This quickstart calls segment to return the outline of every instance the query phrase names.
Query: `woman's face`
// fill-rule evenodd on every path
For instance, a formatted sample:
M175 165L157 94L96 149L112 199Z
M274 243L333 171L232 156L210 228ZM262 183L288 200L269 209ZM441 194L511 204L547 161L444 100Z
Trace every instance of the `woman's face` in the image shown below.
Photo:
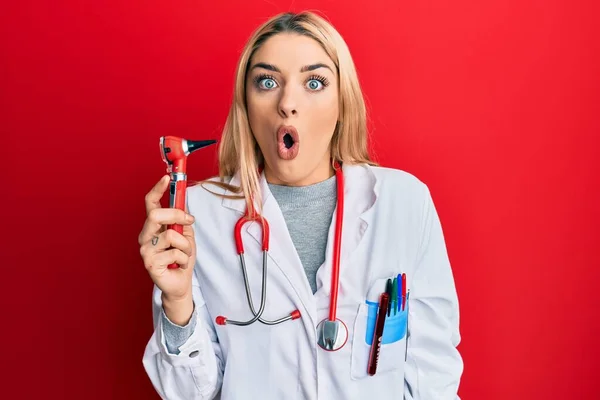
M248 74L246 78L246 94L249 122L253 133L265 158L265 170L266 178L270 183L300 186L316 183L331 177L333 173L330 163L330 142L339 116L338 99L338 79L335 66L318 42L306 36L285 33L276 35L268 39L255 53L250 61Z

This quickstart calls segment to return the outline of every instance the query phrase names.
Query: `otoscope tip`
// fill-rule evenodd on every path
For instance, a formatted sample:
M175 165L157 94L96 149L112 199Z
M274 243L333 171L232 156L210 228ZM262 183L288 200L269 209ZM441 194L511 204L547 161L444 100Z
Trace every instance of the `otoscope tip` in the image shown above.
M198 140L194 141L190 140L187 140L188 151L191 152L211 145L216 143L218 141L216 140Z

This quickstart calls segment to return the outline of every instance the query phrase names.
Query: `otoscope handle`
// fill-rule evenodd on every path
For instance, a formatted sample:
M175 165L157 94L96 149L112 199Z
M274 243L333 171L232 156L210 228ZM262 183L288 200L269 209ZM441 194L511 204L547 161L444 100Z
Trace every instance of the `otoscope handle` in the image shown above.
M187 180L185 174L172 174L170 184L170 207L179 209L185 211L185 198L187 186ZM167 226L167 229L172 229L181 234L183 234L183 226L180 224L172 224ZM168 265L168 269L175 269L180 267L176 262ZM173 179L175 175L175 180Z

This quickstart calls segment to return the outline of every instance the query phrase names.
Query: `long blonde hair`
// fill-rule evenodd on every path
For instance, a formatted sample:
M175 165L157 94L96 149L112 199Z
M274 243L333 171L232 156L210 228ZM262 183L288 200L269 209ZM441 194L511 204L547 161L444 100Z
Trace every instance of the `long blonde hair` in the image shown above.
M251 57L266 40L279 33L293 33L308 36L319 43L334 63L339 77L339 108L340 112L331 143L331 161L349 164L365 163L371 165L377 165L370 157L368 149L367 114L364 100L353 61L346 43L333 26L322 17L312 12L306 11L301 13L284 13L274 16L254 31L244 48L237 64L234 92L232 102L219 145L218 153L220 181L208 180L201 183L211 183L240 195L234 196L216 195L233 198L245 198L250 215L255 215L254 201L261 209L262 199L260 191L258 167L265 161L249 125L246 102L246 78ZM236 187L225 182L226 177L231 177L239 170L241 187Z

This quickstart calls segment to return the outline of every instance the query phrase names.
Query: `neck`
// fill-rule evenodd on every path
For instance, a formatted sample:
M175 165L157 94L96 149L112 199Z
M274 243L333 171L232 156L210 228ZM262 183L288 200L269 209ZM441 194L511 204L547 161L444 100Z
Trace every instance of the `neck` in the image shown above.
M265 177L268 183L277 185L296 186L307 186L322 182L330 178L335 175L335 171L332 165L329 156L323 161L318 164L318 165L308 176L302 177L293 181L284 181L278 178L268 166L265 166Z

